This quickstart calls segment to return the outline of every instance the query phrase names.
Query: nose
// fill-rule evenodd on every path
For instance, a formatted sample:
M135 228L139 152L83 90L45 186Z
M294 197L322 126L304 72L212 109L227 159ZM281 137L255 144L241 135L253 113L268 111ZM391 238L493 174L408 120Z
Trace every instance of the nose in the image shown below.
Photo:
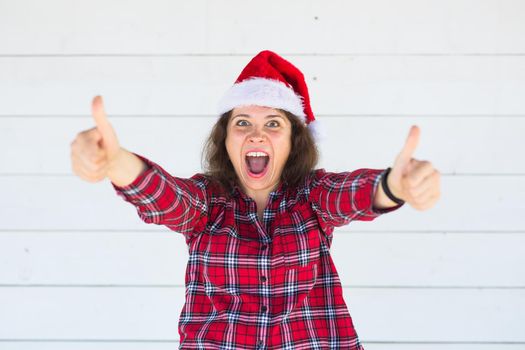
M265 138L265 137L262 131L258 129L257 129L253 131L253 132L249 137L249 141L255 143L257 143L264 142Z

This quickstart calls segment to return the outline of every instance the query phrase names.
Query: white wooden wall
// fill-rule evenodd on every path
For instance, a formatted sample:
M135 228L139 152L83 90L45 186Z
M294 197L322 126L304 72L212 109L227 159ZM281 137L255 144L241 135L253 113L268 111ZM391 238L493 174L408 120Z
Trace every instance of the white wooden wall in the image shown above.
M74 1L0 0L0 293L0 349L161 350L178 348L177 324L184 297L184 275L187 253L183 237L163 227L142 223L133 207L116 196L108 180L95 184L85 182L72 174L69 145L78 132L95 126L90 114L91 97L102 93L111 120L124 147L149 157L177 176L189 176L200 171L201 144L216 119L215 104L252 56L264 48L276 51L302 69L309 85L313 110L329 137L321 146L322 166L331 171L391 167L413 123L421 127L421 141L414 157L431 161L442 174L442 199L433 209L421 213L408 206L370 222L355 222L336 231L332 252L343 282L345 297L360 337L367 350L525 350L525 14L525 0L492 0L242 1L106 0Z

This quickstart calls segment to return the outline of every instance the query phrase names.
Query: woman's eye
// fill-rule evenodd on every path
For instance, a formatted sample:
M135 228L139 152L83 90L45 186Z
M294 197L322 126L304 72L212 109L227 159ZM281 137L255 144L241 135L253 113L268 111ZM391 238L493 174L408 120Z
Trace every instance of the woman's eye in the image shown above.
M273 127L277 127L279 126L279 122L275 121L271 121L267 124Z
M240 120L235 124L240 126L244 126L242 125L240 124L242 123L246 123L243 125L246 125L249 123L245 120Z

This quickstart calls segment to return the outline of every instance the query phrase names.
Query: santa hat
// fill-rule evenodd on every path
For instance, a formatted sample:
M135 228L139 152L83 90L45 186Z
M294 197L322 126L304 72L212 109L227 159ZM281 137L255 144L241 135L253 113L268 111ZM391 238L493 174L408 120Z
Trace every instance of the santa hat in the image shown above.
M218 104L218 111L220 115L237 107L245 105L256 105L283 109L297 116L305 123L312 133L315 139L320 139L318 127L311 109L308 89L302 72L291 63L272 51L264 50L257 54L244 68L232 87L226 92Z

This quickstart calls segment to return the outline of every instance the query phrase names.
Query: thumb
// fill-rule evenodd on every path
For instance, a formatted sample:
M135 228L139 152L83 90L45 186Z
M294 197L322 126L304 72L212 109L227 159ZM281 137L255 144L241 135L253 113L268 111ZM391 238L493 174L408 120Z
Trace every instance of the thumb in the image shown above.
M96 124L98 130L102 136L102 147L107 151L110 158L116 153L120 147L116 134L113 128L108 119L104 109L102 98L101 96L96 96L92 102L92 114Z
M407 138L405 144L403 148L397 157L395 163L394 168L401 171L405 170L413 157L415 150L418 145L420 136L420 128L416 125L412 125Z

